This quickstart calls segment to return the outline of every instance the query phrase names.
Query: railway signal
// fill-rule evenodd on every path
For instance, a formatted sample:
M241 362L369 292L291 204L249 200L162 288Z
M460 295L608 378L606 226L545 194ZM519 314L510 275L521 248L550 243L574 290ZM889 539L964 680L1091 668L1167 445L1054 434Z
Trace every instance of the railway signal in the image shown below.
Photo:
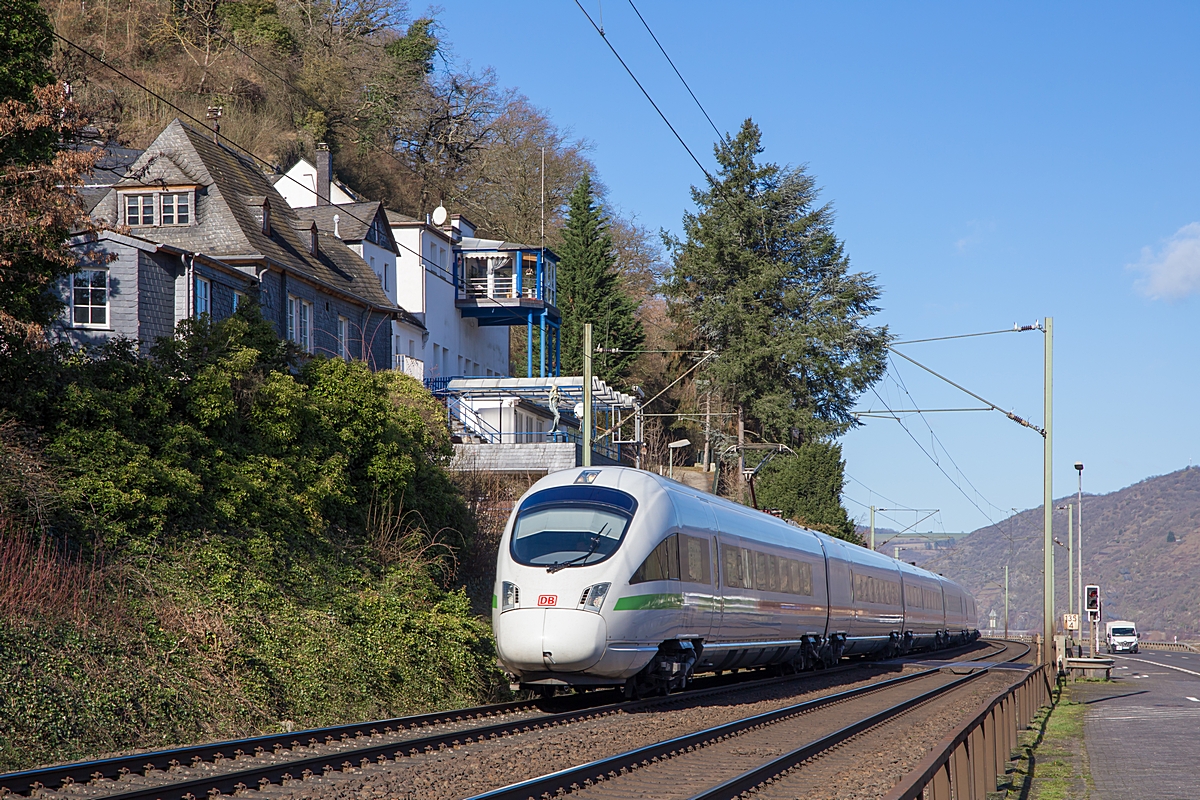
M1097 585L1087 585L1085 591L1085 607L1090 621L1095 621L1099 619L1100 611L1100 600L1099 593L1101 588Z

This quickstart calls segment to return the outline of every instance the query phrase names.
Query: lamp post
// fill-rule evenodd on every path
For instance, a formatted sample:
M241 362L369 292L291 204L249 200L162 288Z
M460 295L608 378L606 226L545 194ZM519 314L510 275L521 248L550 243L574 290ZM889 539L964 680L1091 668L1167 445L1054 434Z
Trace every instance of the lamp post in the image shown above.
M1084 613L1084 603L1083 599L1084 585L1082 570L1082 475L1084 464L1080 461L1076 461L1074 465L1078 475L1077 506L1078 511L1076 525L1077 537L1076 557L1077 561L1078 605L1081 620L1080 627L1080 637L1083 638L1082 623Z
M1054 542L1067 549L1068 578L1068 613L1074 613L1074 590L1073 575L1074 563L1072 557L1072 551L1074 548L1073 527L1073 516L1074 506L1071 504L1057 506L1058 510L1068 510L1068 534L1066 543L1064 543L1056 537Z
M685 447L690 446L691 442L687 439L680 439L668 444L669 456L669 477L673 478L673 460L674 452L679 449Z

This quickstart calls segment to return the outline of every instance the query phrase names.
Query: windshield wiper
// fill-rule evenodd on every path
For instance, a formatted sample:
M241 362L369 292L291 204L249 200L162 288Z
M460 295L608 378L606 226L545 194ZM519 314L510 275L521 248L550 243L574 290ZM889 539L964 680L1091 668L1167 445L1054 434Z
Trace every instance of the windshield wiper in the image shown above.
M588 552L583 555L564 562L557 562L547 567L547 572L552 574L579 563L585 561L595 553L600 543L601 538L608 527L608 522L599 531L592 535L591 540L591 547Z

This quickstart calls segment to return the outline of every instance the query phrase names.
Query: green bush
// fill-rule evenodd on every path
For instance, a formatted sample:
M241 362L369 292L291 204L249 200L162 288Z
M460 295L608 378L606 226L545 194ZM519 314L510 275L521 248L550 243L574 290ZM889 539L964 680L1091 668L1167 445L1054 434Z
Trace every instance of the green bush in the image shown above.
M120 614L99 610L86 620L0 613L0 652L22 654L0 665L0 769L267 729L398 715L487 699L499 684L488 624L472 616L464 593L447 591L457 551L472 541L472 519L443 467L451 451L442 409L418 382L400 374L371 372L362 364L319 358L300 363L252 307L221 323L188 320L173 339L159 342L147 359L129 343L114 343L92 354L57 351L38 356L38 373L20 385L2 386L0 421L36 433L56 503L32 516L8 502L0 514L52 533L68 552L102 564ZM4 498L23 487L5 484Z

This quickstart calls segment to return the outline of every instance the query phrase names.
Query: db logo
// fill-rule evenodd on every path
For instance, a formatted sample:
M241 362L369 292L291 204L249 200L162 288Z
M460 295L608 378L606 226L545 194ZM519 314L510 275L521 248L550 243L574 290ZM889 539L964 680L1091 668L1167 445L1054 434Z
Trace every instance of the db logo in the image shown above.
M557 602L557 595L538 595L537 604L539 607L552 606L556 606Z

